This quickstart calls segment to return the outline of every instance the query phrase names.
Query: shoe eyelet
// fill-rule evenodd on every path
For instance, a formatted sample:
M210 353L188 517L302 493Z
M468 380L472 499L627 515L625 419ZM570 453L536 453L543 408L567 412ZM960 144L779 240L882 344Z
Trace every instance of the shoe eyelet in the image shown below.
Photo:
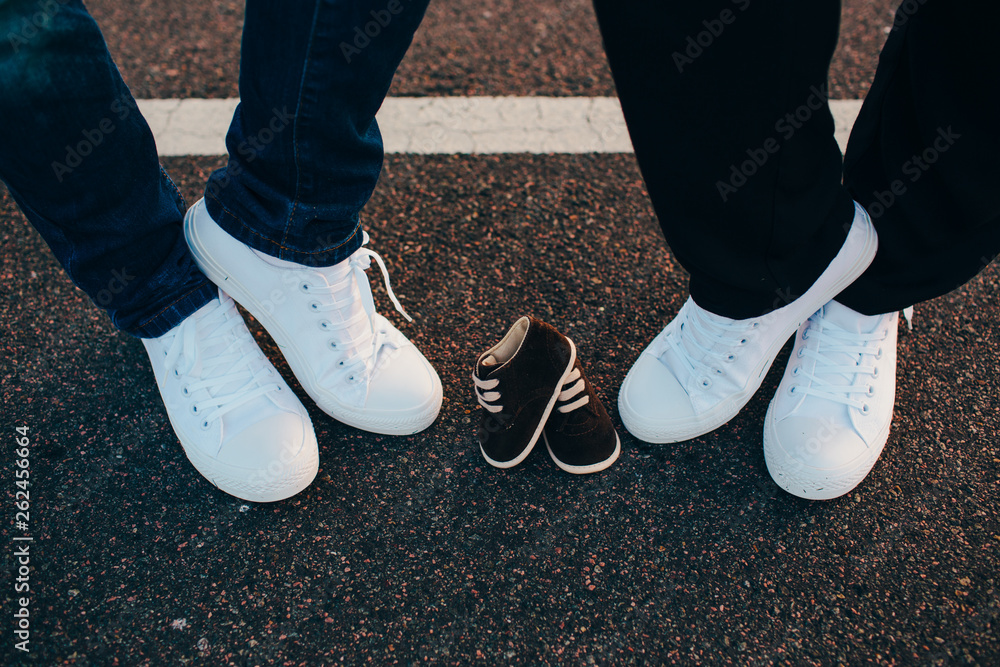
M707 377L703 377L701 380L700 384L703 389L709 389L712 385L712 381L711 379Z
M175 368L173 371L174 377L180 377L180 375L179 371Z
M190 409L191 414L197 415L198 413L198 408L197 404L192 404L191 408Z
M793 368L792 372L792 376L797 376L800 374L801 368L797 366Z
M356 376L352 375L348 377L348 381L353 383L354 381L355 383L355 377Z
M869 385L867 389L867 395L870 396L874 396L875 392L875 388L873 385Z
M874 357L877 360L881 360L883 356L883 348L879 347Z
M345 364L344 360L340 360L337 365L340 367L343 367Z
M797 387L797 385L791 385L788 391L788 392L790 395L794 395L796 393L795 391Z
M738 356L734 354L730 354L724 360L728 363L732 363L736 361L737 357Z
M332 325L333 324L329 321L327 320L323 320L318 323L319 328L324 331L325 331L329 330Z
M283 391L284 389L284 387L280 385L278 385L277 390L279 392Z
M309 308L315 312L318 312L320 308L320 303L316 301L312 301L309 305Z
M802 340L808 340L809 336L808 335L808 329L805 330L804 329L801 335Z
M306 293L310 290L310 286L307 282L303 282L299 284L299 288L301 292Z
M879 375L879 370L877 366L873 368L872 375L873 378L878 378L880 374Z
M724 375L724 371L721 369L713 369L714 372L718 375Z
M190 395L189 387L188 385L184 385L181 389L182 396L187 397L191 396Z
M799 349L796 354L797 358L801 358L804 356L804 352L805 348L799 348Z
M203 430L208 430L210 427L210 423L206 420L201 423L200 428Z
M871 412L869 404L866 403L862 405L861 412L863 415L867 415Z
M339 349L338 348L336 341L332 340L328 342L328 347L333 350Z
M738 344L739 346L746 345L748 341L748 339L744 338L740 340Z
M751 328L757 329L760 325L760 323L755 321L756 322L751 323Z

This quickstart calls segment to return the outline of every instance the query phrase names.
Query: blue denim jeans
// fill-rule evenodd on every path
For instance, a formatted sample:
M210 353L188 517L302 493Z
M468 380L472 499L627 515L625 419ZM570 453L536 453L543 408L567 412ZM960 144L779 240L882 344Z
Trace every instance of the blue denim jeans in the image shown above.
M79 0L0 0L0 178L72 279L124 331L142 337L156 337L170 330L217 293L193 262L182 235L183 199L159 163L153 137L112 59L96 23ZM382 164L382 141L374 116L425 12L427 0L249 0L246 7L240 71L240 102L227 136L228 164L211 175L205 194L209 212L228 233L250 246L275 257L320 266L341 262L361 245L359 212L373 192Z

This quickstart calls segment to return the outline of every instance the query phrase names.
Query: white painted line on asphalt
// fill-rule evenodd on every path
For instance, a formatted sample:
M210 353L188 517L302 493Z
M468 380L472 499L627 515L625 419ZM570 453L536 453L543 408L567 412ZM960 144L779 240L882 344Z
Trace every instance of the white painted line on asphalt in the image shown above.
M631 152L632 148L617 97L431 97L413 98L397 97L386 99L377 116L387 153L449 154L534 153L612 153ZM139 106L151 127L161 156L190 155L222 155L226 153L224 138L238 99L159 99L139 101ZM837 140L843 150L861 105L861 100L831 100L830 105L835 119Z
M239 99L153 99L137 101L140 110L152 130L160 156L193 155L225 155L227 151L225 145L225 136Z
M842 152L845 152L850 134L852 128L858 116L864 100L829 100L831 110L835 123L835 137L839 145Z

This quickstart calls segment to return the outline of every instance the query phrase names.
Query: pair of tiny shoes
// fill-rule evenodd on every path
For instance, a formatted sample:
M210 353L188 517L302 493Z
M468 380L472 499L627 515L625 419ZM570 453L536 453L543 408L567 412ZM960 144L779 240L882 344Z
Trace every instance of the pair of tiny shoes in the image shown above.
M499 343L479 356L473 374L476 396L482 408L478 438L483 456L492 465L499 468L510 468L523 462L541 437L555 465L575 475L603 471L617 460L621 450L620 441L608 414L585 374L572 341L545 322L526 315L517 321Z

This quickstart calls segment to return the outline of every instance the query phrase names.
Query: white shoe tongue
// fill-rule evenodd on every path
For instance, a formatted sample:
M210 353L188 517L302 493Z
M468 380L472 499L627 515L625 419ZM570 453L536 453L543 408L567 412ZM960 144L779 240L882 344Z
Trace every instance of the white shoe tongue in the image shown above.
M220 292L220 303L211 303L194 314L199 347L197 364L192 368L192 373L204 380L214 379L229 373L235 363L219 364L205 363L222 355L232 356L234 342L239 336L230 324L225 324L217 317L213 317L212 309L225 309L235 308L234 302L227 296ZM232 380L220 386L213 386L208 392L214 397L235 393L246 384L247 380ZM260 368L263 360L253 360L250 364L251 372ZM235 347L238 348L248 343L237 341ZM239 365L241 370L246 370L247 365L241 362ZM247 332L240 335L246 336L250 334ZM220 326L226 330L220 332ZM249 346L256 346L251 341ZM203 320L209 318L208 323Z
M881 316L865 316L835 301L830 301L824 308L823 320L847 331L859 333L870 333L874 331L879 323Z
M234 338L234 334L228 334L223 337L217 337L210 346L205 346L201 351L199 366L203 366L203 361L224 354L231 355L232 351L226 352ZM230 381L221 386L211 388L210 393L214 396L220 396L234 393L246 384L247 380L238 381ZM209 374L202 379L212 379L228 373L233 369L231 364L213 365ZM246 369L246 364L240 364L241 371ZM260 364L254 363L252 367L256 368ZM203 373L202 368L198 368L198 373Z

